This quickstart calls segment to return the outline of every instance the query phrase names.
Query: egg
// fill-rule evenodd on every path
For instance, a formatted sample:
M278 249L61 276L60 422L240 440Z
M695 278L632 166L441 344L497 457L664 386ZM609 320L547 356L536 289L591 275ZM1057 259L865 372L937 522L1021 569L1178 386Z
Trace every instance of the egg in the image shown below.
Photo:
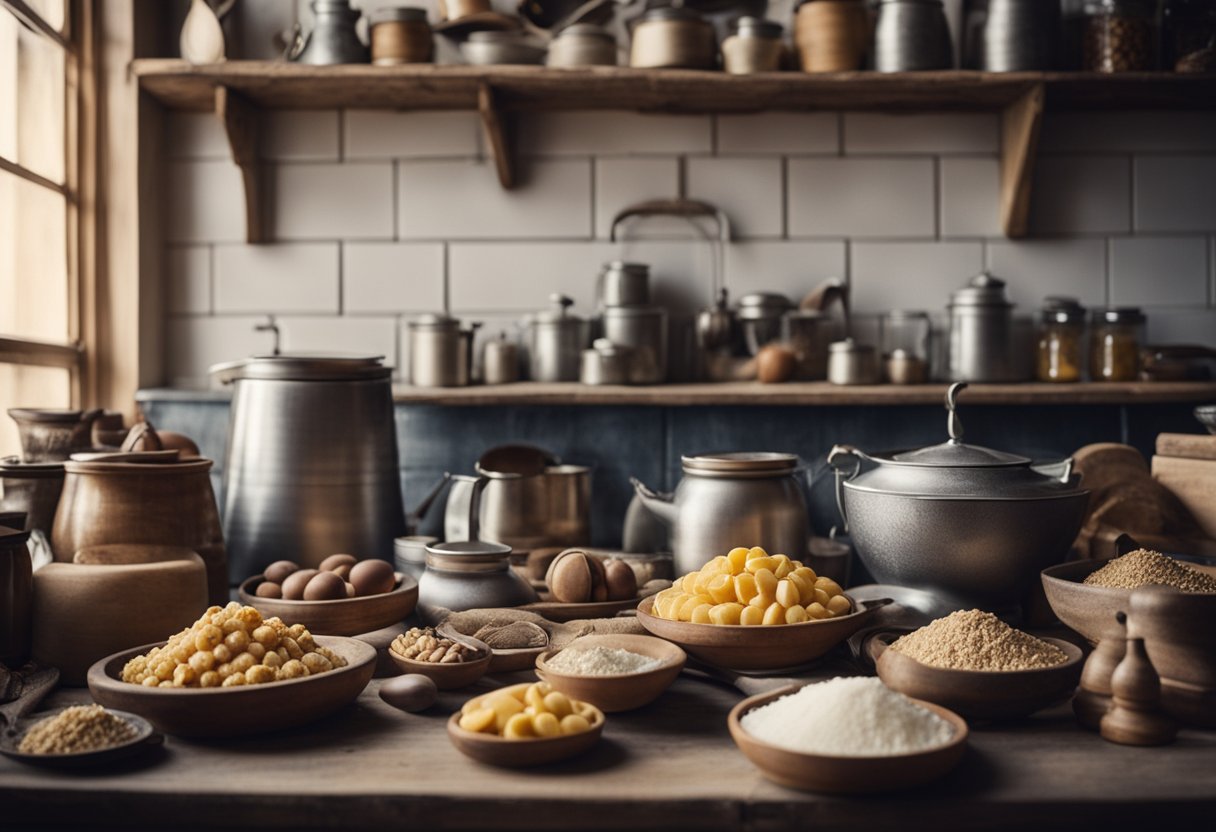
M636 576L632 568L623 560L613 558L606 561L604 565L606 575L607 593L608 600L625 600L633 598L637 595L637 583Z
M307 601L318 601L342 599L346 597L345 582L339 577L330 572L321 571L312 577L308 582L303 591L303 599Z
M255 593L256 597L269 598L283 598L281 584L269 581L262 581L257 587Z
M292 600L301 600L304 596L305 587L310 582L311 578L318 574L319 570L313 569L300 569L289 574L282 584L282 598Z
M357 562L351 569L349 577L349 582L354 585L357 597L386 593L393 590L396 580L392 566L385 561L374 559Z
M266 581L272 582L278 584L282 584L289 575L299 570L299 566L295 563L287 560L280 560L269 565L264 571L263 576Z
M331 572L336 571L338 567L344 566L351 567L357 562L357 558L349 554L334 554L327 557L320 563L319 568L322 571L327 571Z
M763 383L779 383L787 381L793 376L796 368L796 357L790 349L775 345L768 345L761 349L756 358L758 380Z
M412 712L424 710L435 704L438 696L438 689L434 681L422 674L406 674L383 681L379 689L379 697L388 704L403 711Z
M348 580L352 565L344 563L331 570L327 570L337 575L345 580Z

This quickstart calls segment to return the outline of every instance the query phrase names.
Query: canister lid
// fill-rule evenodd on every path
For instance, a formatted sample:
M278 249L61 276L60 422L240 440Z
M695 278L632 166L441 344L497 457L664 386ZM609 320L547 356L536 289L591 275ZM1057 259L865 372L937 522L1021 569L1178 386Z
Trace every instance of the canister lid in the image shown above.
M388 7L377 9L369 15L368 20L370 27L381 23L394 22L424 22L428 19L426 9L418 7L404 7Z
M409 329L456 330L460 329L460 321L443 313L427 313L412 319L408 322Z
M650 267L647 263L630 262L619 260L613 260L604 264L603 270L605 273L612 272L617 272L634 273L648 275Z
M726 452L722 453L708 453L681 457L682 467L686 473L695 473L703 475L728 477L733 476L747 477L784 475L794 471L798 462L798 457L793 454L778 452Z
M987 272L983 272L970 280L968 284L952 293L951 298L951 306L995 306L1012 307L1005 294L1005 281L992 275Z
M1049 296L1044 299L1041 315L1041 320L1045 323L1078 323L1083 321L1085 317L1085 309L1076 298L1060 296Z
M783 26L778 22L752 16L742 16L731 22L731 31L743 37L772 38L780 38L783 32Z
M573 300L565 295L555 294L550 296L551 308L533 313L532 320L537 323L548 325L563 326L578 325L582 323L582 319L575 315L570 314L569 309L573 304Z
M1095 323L1126 324L1143 324L1147 318L1139 307L1113 307L1104 309L1094 310L1092 317Z
M210 374L225 383L241 379L286 380L353 380L387 378L391 375L391 369L383 365L383 356L334 353L317 353L313 354L289 354L258 356L239 361L216 365L210 368Z
M742 296L738 302L738 314L740 318L745 320L762 318L779 317L787 311L794 308L793 302L786 296L778 293L762 292L755 292Z

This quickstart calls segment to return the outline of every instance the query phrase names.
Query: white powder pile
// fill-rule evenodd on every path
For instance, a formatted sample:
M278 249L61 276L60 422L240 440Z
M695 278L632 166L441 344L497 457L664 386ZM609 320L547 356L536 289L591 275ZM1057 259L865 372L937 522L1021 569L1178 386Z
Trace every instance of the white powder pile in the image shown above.
M794 752L854 757L887 756L916 752L943 745L952 738L954 730L950 723L901 694L890 690L877 678L839 678L806 686L797 692L750 711L740 720L743 729L759 740Z
M622 649L596 646L595 647L564 649L551 659L545 660L548 666L561 673L580 676L600 676L628 674L652 670L661 664L660 660Z

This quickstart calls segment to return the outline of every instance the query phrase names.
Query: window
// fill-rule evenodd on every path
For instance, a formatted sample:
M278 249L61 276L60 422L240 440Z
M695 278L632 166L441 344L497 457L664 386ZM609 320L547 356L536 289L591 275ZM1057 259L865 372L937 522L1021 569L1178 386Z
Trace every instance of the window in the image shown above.
M79 405L82 397L79 302L78 175L76 171L80 53L77 28L72 25L84 6L68 0L0 0L0 411L15 406L64 407ZM0 412L0 456L19 452L15 424Z

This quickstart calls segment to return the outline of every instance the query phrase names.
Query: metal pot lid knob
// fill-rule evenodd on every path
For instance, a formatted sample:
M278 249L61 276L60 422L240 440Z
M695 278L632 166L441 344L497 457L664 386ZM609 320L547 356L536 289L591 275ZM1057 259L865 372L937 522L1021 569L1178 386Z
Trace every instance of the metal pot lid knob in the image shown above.
M945 406L948 412L948 432L951 444L959 444L964 434L963 427L956 410L958 395L969 385L965 382L957 382L949 386L945 396Z

